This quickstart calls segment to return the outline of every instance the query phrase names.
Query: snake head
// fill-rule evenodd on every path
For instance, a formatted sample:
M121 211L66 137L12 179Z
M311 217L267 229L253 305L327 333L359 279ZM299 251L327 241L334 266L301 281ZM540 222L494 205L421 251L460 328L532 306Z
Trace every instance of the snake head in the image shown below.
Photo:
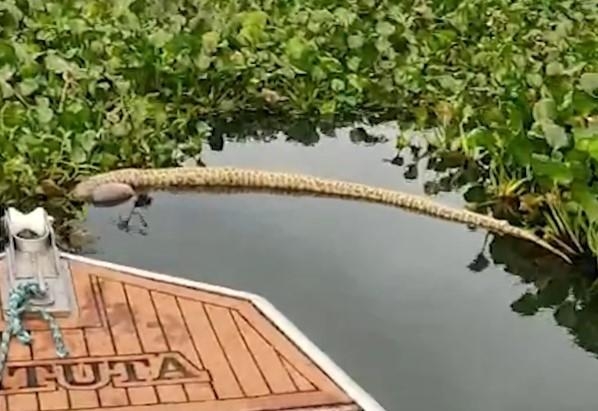
M83 201L91 202L96 205L103 206L111 206L120 204L125 202L136 195L135 191L130 185L116 182L108 182L100 184L96 184L89 181L81 183L74 188L71 194L75 199Z

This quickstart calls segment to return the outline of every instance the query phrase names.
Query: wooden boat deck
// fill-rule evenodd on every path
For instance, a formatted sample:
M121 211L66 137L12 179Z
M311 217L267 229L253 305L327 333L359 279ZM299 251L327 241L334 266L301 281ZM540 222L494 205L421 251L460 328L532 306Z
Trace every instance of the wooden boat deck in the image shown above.
M32 331L32 346L24 346L14 338L11 343L7 364L0 387L0 411L92 410L131 411L279 411L352 411L382 409L364 393L276 312L258 297L247 294L221 291L218 287L200 286L149 273L129 271L125 268L70 256L68 261L72 274L78 309L73 314L58 320L71 355L63 359L57 357L47 324L35 318L26 319L26 328ZM6 270L0 258L0 271ZM0 327L5 328L4 315ZM325 372L322 365L331 371Z

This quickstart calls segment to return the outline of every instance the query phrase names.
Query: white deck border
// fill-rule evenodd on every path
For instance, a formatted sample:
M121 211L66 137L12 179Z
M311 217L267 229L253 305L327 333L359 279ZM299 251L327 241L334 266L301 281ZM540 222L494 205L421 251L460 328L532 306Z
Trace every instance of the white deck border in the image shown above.
M302 350L352 398L365 411L387 411L353 380L328 356L311 341L287 318L273 305L266 299L259 295L243 291L159 273L77 255L61 251L61 255L68 259L126 273L144 278L221 294L248 300L260 310ZM0 254L0 261L4 258L5 253Z

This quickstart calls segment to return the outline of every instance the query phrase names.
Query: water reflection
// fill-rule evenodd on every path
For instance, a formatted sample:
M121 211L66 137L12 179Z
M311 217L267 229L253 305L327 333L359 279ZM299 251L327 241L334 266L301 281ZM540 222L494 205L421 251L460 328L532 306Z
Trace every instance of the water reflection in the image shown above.
M266 119L243 118L232 121L215 121L208 143L212 151L222 151L227 140L236 142L247 141L271 142L280 139L284 141L297 143L307 146L314 146L320 142L322 138L337 138L339 129L349 129L349 140L354 143L368 145L386 143L394 139L398 132L398 128L395 123L378 123L378 125L372 125L365 121L358 123L350 122L336 123L314 122L309 119L298 120L287 124L276 118ZM382 129L377 128L381 125Z
M509 305L513 311L523 316L532 316L544 311L551 312L556 324L566 329L578 346L598 357L598 291L596 277L588 274L589 269L580 269L576 267L539 260L534 257L534 251L524 242L512 240L496 239L490 244L490 252L494 264L503 265L506 272L518 276L522 282L529 285L529 289Z

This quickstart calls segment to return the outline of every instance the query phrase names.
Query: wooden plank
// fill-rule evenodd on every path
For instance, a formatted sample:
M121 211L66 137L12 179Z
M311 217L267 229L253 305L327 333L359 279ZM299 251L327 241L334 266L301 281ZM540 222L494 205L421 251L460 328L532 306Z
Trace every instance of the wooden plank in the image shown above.
M169 349L180 353L192 363L196 365L198 369L203 369L203 364L195 348L179 307L179 301L173 296L161 293L151 292L151 301L157 314L157 320L162 329L162 331ZM215 394L210 385L196 383L185 383L184 389L189 401L200 401L211 400L216 398Z
M107 317L110 329L111 338L115 348L116 354L122 355L127 354L137 354L142 352L136 328L129 307L128 302L122 284L112 281L101 280L99 284L101 288L102 298L105 304Z
M85 330L85 337L90 357L98 356L115 355L115 343L112 337L110 329L104 328L89 328ZM128 405L129 403L126 390L122 388L117 388L110 386L105 386L98 390L99 401L101 407L114 407ZM103 290L99 280L95 280L93 288L104 315L107 316L108 307L106 307L107 303L103 297ZM115 308L110 306L110 311L114 313Z
M212 305L205 305L208 317L222 346L231 366L247 396L255 396L266 395L270 393L266 384L235 324L231 315L230 310Z
M317 389L312 384L300 373L285 359L281 359L282 363L299 391L313 391Z
M8 362L13 361L31 360L32 356L31 355L31 349L29 346L25 345L20 342L14 337L9 344L9 349L7 357Z
M143 352L141 345L142 340L138 331L137 324L133 316L123 284L118 282L105 280L101 282L102 292L102 296L107 308L107 319L110 326L112 338L117 355L138 354ZM130 403L134 405L152 403L158 403L154 387L133 387L126 388ZM141 330L146 331L147 327L145 327ZM142 315L139 311L137 315ZM155 352L156 345L153 346Z
M24 393L22 394L13 394L8 397L8 409L11 411L39 411L38 395L34 393ZM7 362L15 361L32 360L31 347L22 344L14 337L9 344L9 349L7 357ZM25 376L22 372L15 376L20 386L26 386Z
M191 405L183 403L179 404L166 404L160 405L158 409L154 406L120 407L111 408L110 411L222 411L295 411L301 407L306 408L319 406L319 411L328 411L325 406L332 406L332 411L345 403L339 401L334 394L323 392L309 392L307 393L293 393L253 398L243 398L223 400L211 402L198 402Z
M275 393L289 393L297 390L285 367L282 364L275 350L240 316L238 312L233 311L232 315L245 340L270 388Z
M226 306L233 308L240 304L246 303L246 301L223 294L205 291L200 289L194 289L147 278L144 278L130 274L112 270L102 267L93 266L93 270L94 274L108 280L117 281L149 289L154 290L184 298L216 305Z
M185 385L185 391L190 402L200 402L206 401L215 400L216 398L214 391L209 384L191 383Z
M155 352L164 352L169 350L165 340L160 322L154 309L154 305L148 290L135 286L125 285L125 289L133 317L132 320L137 328L140 342L144 353ZM165 310L167 307L163 307Z
M53 340L50 331L36 331L32 333L32 351L34 360L38 360L55 358L57 357ZM67 391L63 388L57 385L55 390L47 392L40 392L38 395L39 407L41 411L52 410L68 410L70 407Z
M299 349L279 332L268 319L263 316L251 303L247 303L239 309L240 314L257 329L263 337L268 339L277 349L280 355L293 365L294 368L311 382L320 390L335 393L341 398L347 398L346 394L312 361Z
M84 330L78 329L76 330L67 330L63 331L65 342L71 357L88 357L87 345L85 339ZM99 401L97 392L94 390L69 390L68 392L70 405L72 410L91 408L99 407ZM74 368L73 372L77 381L84 381L85 374L83 369L72 367Z
M216 394L219 399L242 397L243 393L227 360L209 321L202 303L185 299L179 299L181 309L187 326L191 333L194 344L197 348L201 357L213 376L213 384Z
M167 350L162 331L158 322L148 290L133 286L125 285L126 296L131 309L132 321L137 330L140 344L143 352L163 352ZM155 404L158 403L158 395L154 387L136 387L128 389L130 400L133 405ZM160 398L162 402L165 394L161 393ZM161 387L158 387L158 391L161 391Z
M136 296L140 296L142 302L146 304L145 309L138 313L139 320L148 324L155 323L158 327L145 326L140 332L140 339L146 341L148 352L161 351L168 351L168 346L157 314L154 310L154 302L148 292L143 293L139 287L128 286L127 289L132 290L138 289ZM187 398L185 391L182 385L170 385L168 386L158 386L156 389L160 403L181 402L185 402ZM164 317L163 321L169 321L171 317L175 316L173 309L177 306L174 300L164 304L157 305L159 314ZM141 331L148 334L142 336Z
M71 269L72 273L75 296L77 301L78 309L78 319L68 326L75 328L86 327L101 327L101 319L93 288L93 278L85 271L85 267L70 261L69 265ZM61 324L62 327L66 326Z
M38 411L39 409L38 400L36 394L26 393L28 394L11 394L8 398L8 407L9 411Z

